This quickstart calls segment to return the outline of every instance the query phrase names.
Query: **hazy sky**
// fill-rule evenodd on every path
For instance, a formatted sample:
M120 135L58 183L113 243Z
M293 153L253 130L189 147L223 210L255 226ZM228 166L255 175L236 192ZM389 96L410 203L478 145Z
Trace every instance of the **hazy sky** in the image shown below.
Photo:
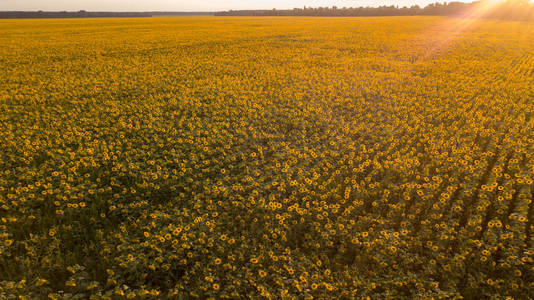
M327 6L349 7L391 5L408 6L416 4L423 6L439 0L284 0L178 0L0 0L0 11L4 10L76 10L99 11L214 11L234 9L267 9L276 8L281 9L308 6L312 7ZM469 0L462 0L465 2L472 2Z

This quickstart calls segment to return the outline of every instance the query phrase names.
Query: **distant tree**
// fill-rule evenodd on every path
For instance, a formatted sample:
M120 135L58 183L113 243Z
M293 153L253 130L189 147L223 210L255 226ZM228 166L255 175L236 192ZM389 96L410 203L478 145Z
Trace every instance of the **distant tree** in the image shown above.
M399 8L398 6L362 7L348 7L339 8L335 6L331 7L319 7L315 8L311 7L295 8L291 10L261 10L231 11L219 12L214 15L221 16L290 16L397 16L420 15L441 15L460 16L482 4L483 6L485 0L470 3L454 2L432 3L423 8L417 5ZM527 0L507 0L505 2L495 5L494 9L488 12L483 17L516 20L534 20L534 4Z

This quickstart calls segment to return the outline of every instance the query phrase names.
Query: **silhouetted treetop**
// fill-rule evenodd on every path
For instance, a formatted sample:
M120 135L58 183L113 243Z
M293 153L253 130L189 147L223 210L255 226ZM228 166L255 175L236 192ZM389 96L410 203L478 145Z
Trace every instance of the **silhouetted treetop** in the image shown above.
M346 7L340 8L335 6L331 7L313 7L296 8L289 10L280 10L276 9L268 10L233 10L215 13L216 16L337 16L341 17L358 16L407 16L430 15L443 15L473 17L492 18L516 20L534 20L534 5L528 0L509 0L504 2L495 4L484 1L478 1L470 3L456 2L432 3L423 8L417 5L406 7L390 6L368 7Z

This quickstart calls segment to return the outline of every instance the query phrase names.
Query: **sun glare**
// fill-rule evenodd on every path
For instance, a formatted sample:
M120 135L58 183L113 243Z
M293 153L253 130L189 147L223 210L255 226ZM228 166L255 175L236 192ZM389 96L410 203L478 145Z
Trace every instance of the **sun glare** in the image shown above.
M443 49L450 46L454 41L466 31L473 27L481 18L483 18L494 11L501 3L505 2L505 0L483 0L469 10L458 16L458 18L453 18L449 19L445 22L440 24L430 33L425 34L426 38L431 38L426 35L432 36L435 41L431 49L419 59L416 64L425 61L438 53Z

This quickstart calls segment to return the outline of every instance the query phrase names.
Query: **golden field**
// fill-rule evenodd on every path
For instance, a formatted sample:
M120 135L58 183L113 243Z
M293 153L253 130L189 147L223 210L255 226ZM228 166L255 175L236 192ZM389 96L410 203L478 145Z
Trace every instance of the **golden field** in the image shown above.
M244 18L189 17L185 18L43 20L0 21L0 293L0 298L49 299L251 298L292 299L358 298L385 299L482 299L533 299L534 291L534 23L468 20L434 17L330 18Z

